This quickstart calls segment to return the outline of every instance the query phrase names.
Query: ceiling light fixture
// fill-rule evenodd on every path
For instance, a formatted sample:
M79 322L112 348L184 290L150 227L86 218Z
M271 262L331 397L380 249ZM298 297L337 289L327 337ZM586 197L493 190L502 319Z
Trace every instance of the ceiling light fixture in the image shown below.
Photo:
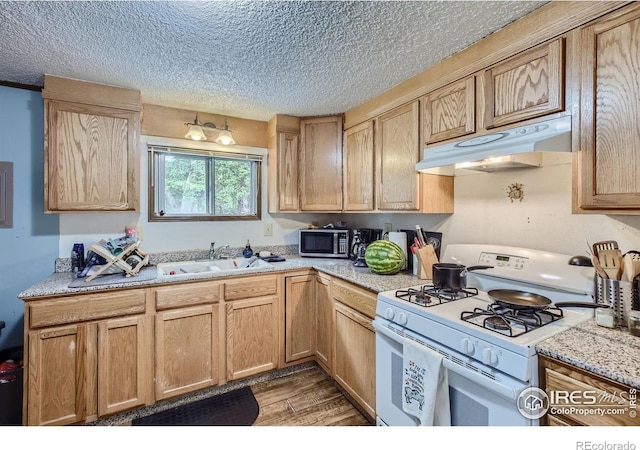
M228 127L226 119L223 127L216 127L213 123L209 122L202 124L198 122L198 115L197 114L193 123L185 123L189 128L185 138L198 141L203 140L207 140L206 132L218 132L218 135L214 142L224 145L234 145L235 141L232 136L232 132Z

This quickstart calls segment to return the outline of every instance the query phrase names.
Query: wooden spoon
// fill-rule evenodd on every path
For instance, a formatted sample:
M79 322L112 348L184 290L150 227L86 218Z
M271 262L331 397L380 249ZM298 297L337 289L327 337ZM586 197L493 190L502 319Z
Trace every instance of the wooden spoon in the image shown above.
M615 250L619 249L617 241L612 240L603 241L595 242L592 247L593 249L593 256L600 258L600 252L607 250Z
M621 253L619 249L603 250L602 249L598 252L600 264L605 272L608 276L608 278L615 280L620 280L622 272L622 257Z
M593 256L592 257L592 263L594 268L596 272L600 277L604 279L608 279L608 276L601 265L597 257Z
M635 276L640 273L640 254L633 252L627 252L623 257L623 275L622 279L626 281L632 282Z

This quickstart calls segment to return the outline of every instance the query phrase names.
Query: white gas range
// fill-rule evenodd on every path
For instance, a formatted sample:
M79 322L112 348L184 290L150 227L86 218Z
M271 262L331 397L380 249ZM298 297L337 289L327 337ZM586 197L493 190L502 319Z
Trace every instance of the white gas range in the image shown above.
M375 324L376 334L376 408L379 425L416 425L416 419L402 409L403 361L403 341L410 339L443 355L443 365L448 371L451 425L536 425L540 421L526 417L518 410L518 398L524 389L537 385L537 360L535 344L592 317L594 308L554 307L555 302L594 302L594 268L567 264L571 256L522 248L490 245L452 244L445 249L441 261L471 266L481 264L492 268L468 272L466 289L453 292L444 292L430 284L430 280L405 289L383 292L378 295ZM506 309L487 294L493 289L512 290L545 297L553 303L547 307Z

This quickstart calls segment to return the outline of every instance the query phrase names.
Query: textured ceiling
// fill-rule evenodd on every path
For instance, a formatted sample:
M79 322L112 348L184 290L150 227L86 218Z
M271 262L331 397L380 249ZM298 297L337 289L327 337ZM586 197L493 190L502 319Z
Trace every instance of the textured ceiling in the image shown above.
M212 2L161 1L18 2L0 1L0 81L42 86L44 73L141 90L143 102L267 121L276 113L304 116L344 112L362 103L532 11L547 2L509 1L219 1Z

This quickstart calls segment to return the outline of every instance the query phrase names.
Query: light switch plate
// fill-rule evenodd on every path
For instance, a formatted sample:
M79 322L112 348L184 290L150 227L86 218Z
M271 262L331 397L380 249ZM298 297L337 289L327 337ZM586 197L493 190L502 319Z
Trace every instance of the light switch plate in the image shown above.
M272 236L273 234L273 223L271 222L264 222L263 226L264 228L264 236Z
M385 223L384 226L384 233L393 231L393 227L392 223Z

